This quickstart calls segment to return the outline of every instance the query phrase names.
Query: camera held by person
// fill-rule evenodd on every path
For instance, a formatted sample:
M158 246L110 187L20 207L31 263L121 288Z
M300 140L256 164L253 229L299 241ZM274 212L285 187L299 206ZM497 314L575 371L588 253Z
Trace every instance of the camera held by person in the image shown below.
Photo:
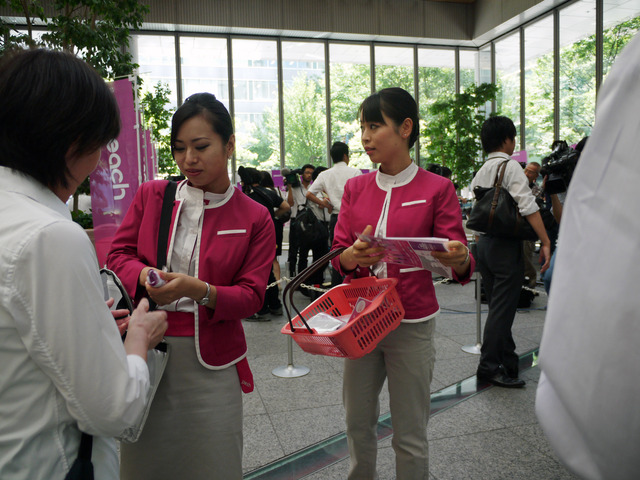
M542 166L540 173L543 177L547 177L545 184L545 191L549 194L556 194L566 192L570 181L580 156L582 150L588 137L584 137L574 148L568 146L566 142L562 140L556 141L552 144L552 153L542 160Z
M282 174L284 186L289 185L294 188L300 186L300 182L299 177L303 172L303 170L299 168L292 170L287 168L283 168L281 172Z

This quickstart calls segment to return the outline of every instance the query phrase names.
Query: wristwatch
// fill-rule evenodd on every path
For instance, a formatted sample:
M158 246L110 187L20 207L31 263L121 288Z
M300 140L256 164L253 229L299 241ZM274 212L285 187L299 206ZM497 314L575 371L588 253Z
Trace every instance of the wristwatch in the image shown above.
M197 302L200 305L205 306L209 303L210 299L210 286L206 281L205 283L207 288L205 296L202 299Z

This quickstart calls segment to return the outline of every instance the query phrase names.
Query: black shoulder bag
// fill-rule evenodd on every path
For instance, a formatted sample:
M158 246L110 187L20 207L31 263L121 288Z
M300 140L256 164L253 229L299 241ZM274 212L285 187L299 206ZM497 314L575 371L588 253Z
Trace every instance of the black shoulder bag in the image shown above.
M476 200L466 224L467 228L493 236L498 237L527 240L534 240L539 238L527 220L521 216L516 202L506 188L502 184L508 160L506 160L499 165L494 182L494 187L483 187L477 186L473 189Z

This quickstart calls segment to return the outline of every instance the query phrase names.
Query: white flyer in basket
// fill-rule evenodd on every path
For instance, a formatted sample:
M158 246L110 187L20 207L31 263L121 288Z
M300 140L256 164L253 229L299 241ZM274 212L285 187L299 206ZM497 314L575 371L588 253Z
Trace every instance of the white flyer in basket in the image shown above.
M360 239L369 243L373 246L381 246L385 248L385 257L381 260L384 262L427 269L436 274L450 278L453 278L451 267L446 266L432 256L431 252L436 251L448 251L446 244L450 241L446 238L428 237L381 237L359 234Z
M348 317L334 317L325 313L321 312L311 317L307 322L309 327L313 328L318 333L326 333L335 331L343 327L347 322Z

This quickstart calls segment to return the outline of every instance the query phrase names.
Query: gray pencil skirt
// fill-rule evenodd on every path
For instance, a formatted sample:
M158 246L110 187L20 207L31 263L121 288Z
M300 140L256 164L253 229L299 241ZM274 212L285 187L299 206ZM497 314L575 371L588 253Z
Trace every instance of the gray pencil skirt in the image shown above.
M122 480L199 479L241 480L242 476L242 394L235 366L220 370L210 370L202 366L197 359L193 337L166 337L167 342L171 345L171 354L140 439L134 444L121 444L121 476Z

